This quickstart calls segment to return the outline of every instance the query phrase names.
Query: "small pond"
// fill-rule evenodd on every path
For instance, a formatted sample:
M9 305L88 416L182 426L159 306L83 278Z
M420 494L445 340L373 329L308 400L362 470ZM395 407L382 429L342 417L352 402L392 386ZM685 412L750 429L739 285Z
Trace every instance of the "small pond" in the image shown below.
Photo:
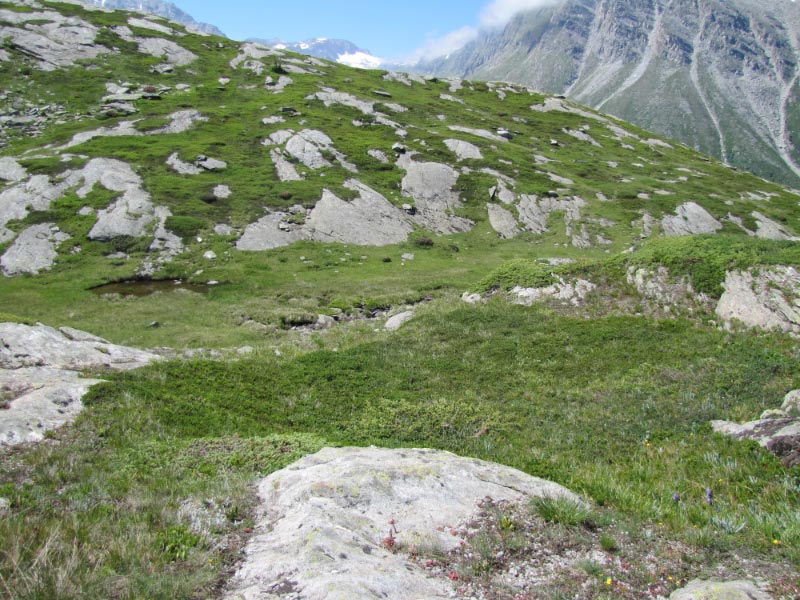
M208 292L214 286L218 285L217 282L200 283L191 283L178 279L169 279L167 280L132 280L110 283L91 288L91 291L98 295L111 294L118 294L124 296L133 296L142 297L150 295L156 292L167 292L179 290L187 290L193 292L204 294Z

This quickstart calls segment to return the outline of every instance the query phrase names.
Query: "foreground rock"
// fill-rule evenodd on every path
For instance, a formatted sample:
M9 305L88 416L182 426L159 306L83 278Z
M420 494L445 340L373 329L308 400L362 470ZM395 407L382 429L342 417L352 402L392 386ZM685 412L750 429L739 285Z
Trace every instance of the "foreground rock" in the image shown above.
M415 547L447 551L460 544L452 529L475 513L477 502L489 496L495 499L519 500L528 497L564 498L580 503L580 498L563 487L507 467L433 450L360 448L329 448L307 457L263 480L258 488L264 510L254 536L246 550L246 559L230 584L227 600L263 600L295 597L310 600L449 598L453 592L451 581L433 578L405 556L404 551ZM394 553L389 551L388 537L394 538ZM397 532L389 535L392 520Z
M771 600L771 596L750 581L739 581L721 582L696 580L689 583L687 587L676 591L670 595L670 600Z
M141 350L115 345L88 333L68 328L55 329L44 325L29 326L15 323L1 323L0 328L0 403L7 408L0 410L0 445L13 445L41 440L46 432L73 420L82 408L81 399L89 388L102 380L81 378L79 370L109 368L118 370L138 368L156 359L156 355Z

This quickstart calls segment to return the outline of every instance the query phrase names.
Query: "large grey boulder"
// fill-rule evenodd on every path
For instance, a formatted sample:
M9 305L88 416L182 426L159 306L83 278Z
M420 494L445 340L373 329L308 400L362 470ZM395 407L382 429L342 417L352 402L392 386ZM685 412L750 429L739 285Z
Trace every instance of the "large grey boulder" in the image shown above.
M474 225L470 220L453 215L455 211L462 207L462 203L458 193L453 190L459 176L458 172L448 165L431 162L414 162L407 153L400 157L397 164L407 172L401 183L402 194L414 199L416 211L413 219L421 226L438 233L446 234L470 231Z
M39 324L35 326L12 323L0 323L0 398L8 403L8 407L0 411L0 445L10 445L41 440L46 432L73 420L82 408L81 399L91 386L100 383L99 379L83 379L79 371L92 368L129 369L137 368L157 359L156 355L145 351L116 345L85 332L66 327L59 330Z
M479 147L471 143L462 140L452 139L446 139L444 142L448 149L457 156L458 160L477 159L483 159L483 156Z
M715 233L722 229L723 225L718 221L701 206L694 202L688 202L677 207L675 216L667 216L662 219L662 226L665 236L671 237L678 236L695 235Z
M358 193L358 197L350 201L341 200L328 190L324 190L322 198L311 212L305 226L311 239L324 242L336 242L366 246L382 246L406 242L413 228L403 210L393 205L382 195L356 180L349 180L344 186Z
M383 328L387 331L397 331L406 323L415 317L415 312L412 310L408 310L394 315L387 320Z
M694 580L684 588L677 590L670 595L669 600L772 600L772 597L752 582L743 580L724 582Z
M254 536L245 550L245 560L230 583L225 600L261 600L295 598L310 600L393 600L447 598L454 594L451 582L435 578L407 558L407 551L414 548L447 551L457 546L461 540L450 532L472 516L478 502L488 496L497 500L518 500L537 497L565 498L580 504L583 500L561 486L503 466L433 450L361 448L327 448L265 478L258 486L262 512ZM384 540L389 536L390 520L395 524L395 552L390 552Z
M274 212L266 215L258 221L247 226L241 238L237 241L236 248L242 251L264 251L286 246L306 238L305 233L301 227L287 222L289 214L280 212Z
M716 308L716 314L728 323L735 321L750 327L787 332L796 334L800 333L800 273L796 268L789 266L761 267L756 275L750 271L732 271L727 273L723 286L725 290Z
M516 218L513 213L499 205L492 203L488 203L487 207L490 223L492 227L498 234L501 238L508 239L516 237L520 232Z
M198 56L172 41L162 38L137 38L139 52L163 59L171 65L178 66L185 66L197 60Z
M43 270L49 270L57 257L56 247L71 237L63 232L53 223L44 223L27 227L16 239L12 245L0 258L0 266L5 276L12 276L25 273L36 274Z

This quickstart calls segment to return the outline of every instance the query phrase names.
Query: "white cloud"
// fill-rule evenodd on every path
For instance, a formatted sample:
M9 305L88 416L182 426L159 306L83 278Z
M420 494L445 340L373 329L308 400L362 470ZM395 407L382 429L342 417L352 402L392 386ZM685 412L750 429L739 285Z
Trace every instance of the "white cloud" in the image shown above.
M481 11L480 18L480 23L482 27L491 28L501 27L507 24L516 13L555 4L559 0L493 0L490 4L486 5Z
M415 63L424 60L429 60L450 54L458 50L477 37L481 29L488 29L502 27L508 23L514 15L520 12L555 4L562 0L491 0L481 9L478 20L480 27L466 26L437 38L431 39L403 62Z
M474 39L478 35L478 31L475 27L466 26L449 33L441 37L432 39L420 48L415 51L410 59L411 62L416 62L422 60L428 60L444 56L456 51Z

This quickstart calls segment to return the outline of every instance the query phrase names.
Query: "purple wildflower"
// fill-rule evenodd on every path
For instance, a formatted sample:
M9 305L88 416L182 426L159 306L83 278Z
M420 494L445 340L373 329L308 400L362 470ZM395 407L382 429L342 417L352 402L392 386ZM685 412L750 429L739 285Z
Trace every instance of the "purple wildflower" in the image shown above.
M680 494L676 492L676 493L673 494L672 499L675 503L676 503L680 502L681 498Z
M711 488L707 488L706 493L706 501L708 505L712 505L713 503L713 492Z

